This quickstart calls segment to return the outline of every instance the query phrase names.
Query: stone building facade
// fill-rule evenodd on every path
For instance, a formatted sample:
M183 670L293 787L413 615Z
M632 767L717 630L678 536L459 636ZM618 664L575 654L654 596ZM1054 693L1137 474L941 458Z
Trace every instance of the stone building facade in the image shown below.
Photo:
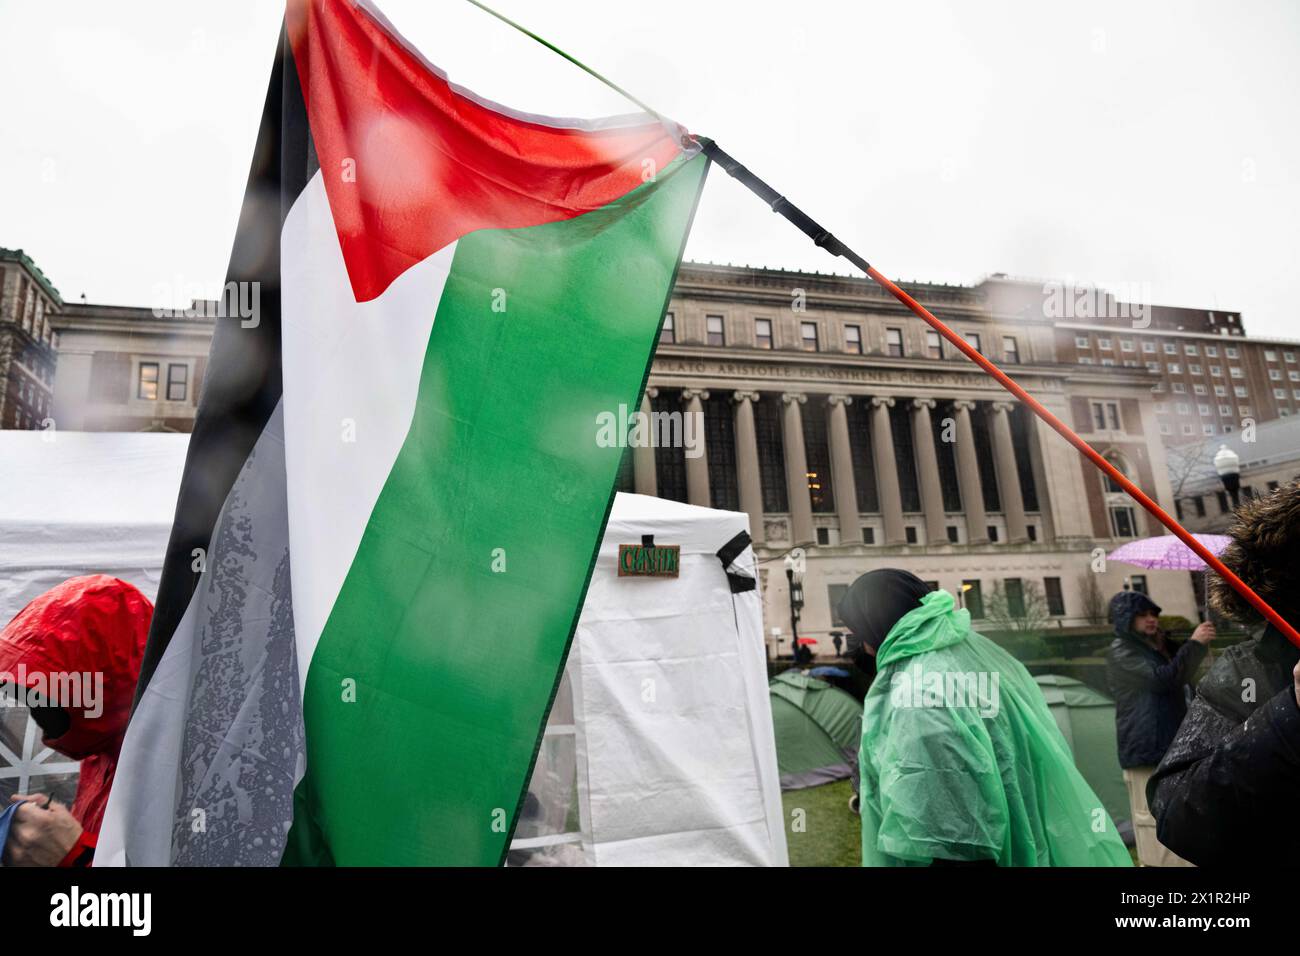
M702 455L681 447L633 448L619 481L628 490L748 512L762 570L765 611L773 648L788 653L791 623L785 557L794 547L804 551L803 606L798 635L818 640L818 652L830 652L837 598L858 575L874 567L899 566L958 594L978 617L996 594L1013 605L1036 590L1048 608L1048 626L1096 622L1095 588L1107 597L1128 582L1148 589L1169 610L1196 619L1196 608L1187 575L1097 563L1097 558L1129 538L1163 531L1052 430L1014 402L1000 386L883 292L864 279L686 263L680 272L640 410L691 415L704 424ZM997 362L1167 508L1174 508L1151 388L1158 376L1144 368L1088 366L1058 361L1056 329L1038 316L993 308L988 288L909 284L906 289Z
M153 309L89 304L67 304L54 322L59 336L59 368L54 390L53 417L58 429L82 431L188 431L192 430L215 320L200 316L156 314Z

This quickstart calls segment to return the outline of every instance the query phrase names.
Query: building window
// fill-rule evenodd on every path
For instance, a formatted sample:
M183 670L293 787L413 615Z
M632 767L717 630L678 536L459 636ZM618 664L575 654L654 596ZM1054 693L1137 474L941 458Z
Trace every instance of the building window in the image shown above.
M1156 343L1148 341L1144 341L1142 344L1142 349L1143 353L1152 354L1156 352Z
M928 358L940 359L944 358L943 340L940 334L935 331L926 331L926 345Z
M853 354L862 354L863 350L860 326L850 324L845 326L845 341L846 351Z
M1277 352L1274 350L1265 350L1264 353L1265 360L1269 362L1277 362Z
M946 529L949 543L959 543L959 530L957 526L953 525L949 525Z
M816 530L816 534L817 544L823 546L828 546L830 543L830 529L826 527L818 527Z
M971 415L971 420L983 499L986 512L993 513L1001 510L997 471L994 461L987 407L981 403Z
M760 349L769 350L773 349L773 338L772 323L770 319L759 318L755 320L755 339L756 347Z
M172 363L168 365L167 386L167 401L172 402L182 402L186 400L188 380L188 365Z
M962 580L962 590L964 596L963 603L971 618L977 620L985 617L980 580Z
M1189 356L1198 356L1199 354L1198 347L1194 344L1185 344L1184 349L1185 354Z
M1017 340L1011 336L1003 336L1002 343L1003 343L1004 361L1009 364L1019 364L1020 360Z
M979 333L971 332L963 334L963 336L967 343L976 351L982 353L981 337Z
M1188 369L1189 374L1196 375L1202 374L1202 367L1198 364L1189 364Z
M706 457L712 507L723 510L738 511L739 507L733 403L730 394L714 394L704 402Z
M1025 606L1023 582L1018 578L1004 579L1004 588L1006 600L1006 608L1010 617L1016 620L1025 616Z
M817 326L815 322L801 322L801 330L802 348L806 351L815 352L819 351L818 334Z
M904 353L902 333L901 329L895 328L886 328L886 354L893 357L902 357Z
M1060 577L1045 577L1044 582L1044 588L1049 614L1055 617L1061 617L1066 613Z
M1164 343L1163 348L1164 353L1168 355L1177 355L1177 348L1175 343Z
M848 591L849 585L843 584L830 584L827 586L829 606L831 611L832 623L833 627L841 627L845 626L843 621L838 614L838 608L840 603Z
M1014 455L1023 504L1026 511L1035 512L1039 510L1036 483L1033 475L1031 445L1031 432L1034 427L1033 413L1025 406L1017 404L1010 413L1009 419Z
M1217 491L1216 496L1220 514L1226 514L1231 510L1228 496L1225 491Z
M665 315L659 340L660 344L672 344L676 342L675 333L675 318L673 312L667 312Z
M1135 345L1133 340L1121 340L1121 350L1124 352L1135 352Z
M876 513L880 511L875 465L871 437L871 412L868 401L854 401L847 409L850 432L850 452L856 488L858 511L866 513Z
M1037 526L1029 523L1026 528L1028 539L1031 542L1035 542L1038 540L1037 531Z
M999 539L999 533L997 525L990 525L986 527L986 531L988 538L991 543L997 543Z
M784 462L784 448L781 419L781 407L779 399L771 395L762 395L754 405L755 429L764 512L783 513L789 511Z
M1130 578L1130 584L1133 591L1144 595L1148 593L1147 577L1144 575L1132 575Z
M143 362L139 364L137 398L149 401L156 401L158 397L159 373L159 364L155 362Z
M665 444L660 444L660 436L656 434L655 462L657 494L660 498L682 502L687 502L686 474L684 449L681 442L671 440ZM657 416L669 415L674 418L656 418L657 422L679 420L684 413L680 390L660 389L651 402L652 412Z
M725 339L723 317L718 315L708 315L706 320L707 344L711 346L725 346Z
M865 544L875 544L875 529L869 526L865 526L862 528L863 540Z
M901 501L904 512L916 513L921 511L921 505L914 450L915 446L910 410L901 403L889 408L889 418L895 453L896 461L893 465L897 471ZM890 463L882 463L882 467L889 467Z
M1214 358L1218 356L1218 348L1214 345L1207 345L1205 348L1205 356Z
M937 404L931 420L934 446L935 447L943 506L946 512L959 512L963 509L955 451L952 441L945 441L945 420L956 420L956 412L952 401L942 401Z
M1087 348L1090 346L1089 339L1085 336L1076 336L1075 342L1077 348Z
M1109 429L1117 431L1121 430L1118 402L1093 402L1092 407L1095 430L1102 431Z
M1176 363L1170 363L1167 370L1171 374L1181 374L1181 368L1180 364Z
M1181 382L1176 382L1172 384L1172 392L1178 394L1185 394L1186 390L1185 384Z
M1098 338L1098 348L1105 350L1113 350L1111 338Z
M1113 536L1119 538L1131 538L1136 536L1136 517L1133 507L1125 505L1115 505L1110 508L1111 523Z
M918 540L917 529L913 526L908 525L905 529L906 544L917 544Z
M828 407L822 402L809 402L800 406L804 436L807 473L807 486L812 512L817 513L832 513L835 509L831 479L827 421Z

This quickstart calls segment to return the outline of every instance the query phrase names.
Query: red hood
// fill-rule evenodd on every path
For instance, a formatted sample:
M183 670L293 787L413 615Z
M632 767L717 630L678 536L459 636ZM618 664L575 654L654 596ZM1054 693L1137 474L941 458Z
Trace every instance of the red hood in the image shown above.
M52 699L70 714L70 728L58 738L44 738L45 745L79 761L94 757L98 770L87 779L85 767L74 810L90 808L97 823L129 715L153 609L148 599L134 586L105 574L69 579L32 601L0 633L0 681L20 683L33 690L49 689L61 675L90 675L90 685L81 684L97 697L77 702L88 706L68 706L68 701Z

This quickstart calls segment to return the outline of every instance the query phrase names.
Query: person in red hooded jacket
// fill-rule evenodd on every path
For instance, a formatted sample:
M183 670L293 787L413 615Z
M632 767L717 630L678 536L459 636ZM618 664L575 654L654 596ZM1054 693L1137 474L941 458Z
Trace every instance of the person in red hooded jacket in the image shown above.
M151 602L134 586L105 574L71 578L32 601L0 632L0 684L13 683L42 731L43 744L81 763L78 787L71 810L42 796L16 795L11 799L18 803L2 858L6 865L89 865L93 853L127 724L153 610Z

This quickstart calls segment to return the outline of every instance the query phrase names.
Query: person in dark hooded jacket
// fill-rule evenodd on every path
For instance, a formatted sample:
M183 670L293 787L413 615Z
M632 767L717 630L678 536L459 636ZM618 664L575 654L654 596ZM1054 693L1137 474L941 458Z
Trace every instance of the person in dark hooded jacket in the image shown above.
M1187 711L1187 691L1215 633L1212 624L1200 624L1189 641L1179 645L1166 639L1159 630L1158 619L1161 609L1145 593L1124 590L1111 598L1110 613L1116 636L1107 651L1107 679L1116 702L1116 723L1119 760L1129 794L1139 861L1143 866L1184 866L1189 865L1158 842L1155 821L1148 808L1145 794L1147 782L1174 738Z
M1216 574L1206 573L1210 608L1252 629L1252 639L1231 647L1217 660L1203 681L1176 737L1150 781L1147 793L1161 842L1197 865L1259 864L1280 859L1294 861L1300 852L1300 838L1291 822L1300 799L1300 651ZM1229 533L1233 540L1220 556L1224 564L1294 626L1300 623L1300 482L1295 482L1269 496L1243 504Z
M71 810L42 796L16 795L11 799L19 803L3 851L5 865L87 865L93 854L126 727L153 609L149 600L132 585L104 574L69 579L29 603L0 633L0 682L23 696L47 746L80 762L78 787ZM78 699L63 699L70 692Z

